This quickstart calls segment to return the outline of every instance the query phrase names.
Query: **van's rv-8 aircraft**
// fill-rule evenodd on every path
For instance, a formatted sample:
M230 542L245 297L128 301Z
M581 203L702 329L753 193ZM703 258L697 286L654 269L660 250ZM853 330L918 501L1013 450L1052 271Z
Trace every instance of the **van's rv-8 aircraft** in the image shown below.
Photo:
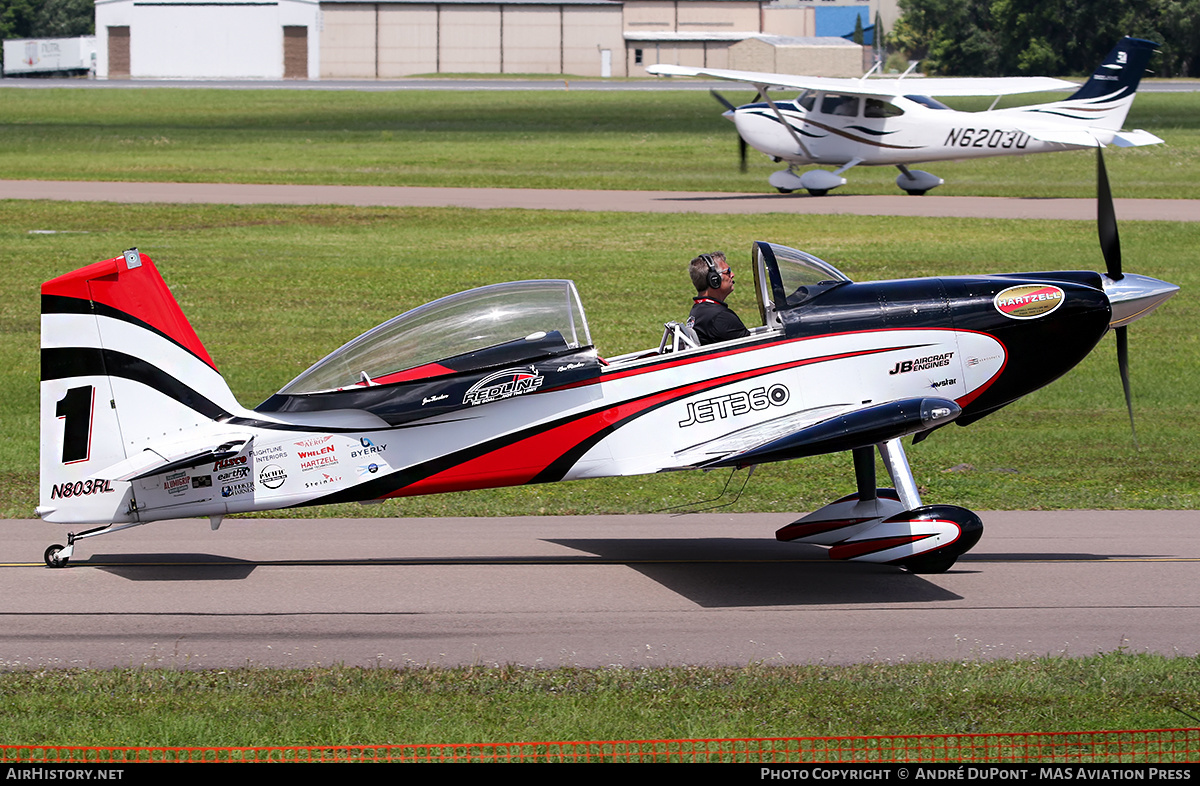
M939 176L908 168L915 163L1061 151L1110 145L1122 147L1158 144L1164 141L1147 131L1121 131L1147 63L1158 44L1128 36L1119 42L1083 85L1048 77L956 78L826 78L657 64L646 68L649 73L666 76L696 76L747 83L759 90L755 102L737 107L714 92L739 133L743 168L747 145L788 166L770 176L769 183L785 194L802 189L817 197L848 182L842 175L855 166L896 166L900 171L895 184L909 194L921 195L945 182ZM1076 90L1070 97L1058 102L976 112L955 111L935 97L1001 96L1068 89ZM794 100L773 100L768 93L772 88L801 90ZM798 173L805 166L836 166L836 170L814 169Z
M1121 377L1127 382L1124 327L1171 297L1178 287L1149 277L1123 273L1102 160L1099 156L1102 198L1099 223L1108 272L1069 271L856 282L812 255L773 243L754 242L751 257L760 323L744 338L696 347L687 327L670 322L659 347L604 360L596 353L575 285L565 280L504 282L445 297L386 321L325 357L253 410L240 406L149 258L135 249L48 281L42 287L40 518L49 523L94 526L46 549L47 566L67 566L79 541L159 520L207 516L215 530L227 514L574 479L754 465L840 451L852 452L857 491L779 529L777 539L827 545L830 558L900 565L914 572L944 572L982 536L981 519L961 506L922 503L900 440L907 435L919 441L947 423L970 424L1052 381L1080 362L1110 329L1116 329ZM874 450L879 449L895 488L877 489Z

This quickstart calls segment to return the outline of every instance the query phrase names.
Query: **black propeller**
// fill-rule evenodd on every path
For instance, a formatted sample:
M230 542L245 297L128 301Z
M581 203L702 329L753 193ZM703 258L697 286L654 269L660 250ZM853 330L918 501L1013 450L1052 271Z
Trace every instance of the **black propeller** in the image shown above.
M1108 277L1114 281L1123 279L1121 252L1114 206L1101 148L1097 146L1097 224L1102 253L1104 257ZM1138 445L1134 420L1128 362L1128 343L1127 326L1123 325L1115 328L1118 366L1130 421L1135 449Z
M739 133L738 139L739 143L739 168L741 172L747 172L747 145L744 139L741 138ZM714 89L710 89L710 94L729 111L734 111L737 107Z

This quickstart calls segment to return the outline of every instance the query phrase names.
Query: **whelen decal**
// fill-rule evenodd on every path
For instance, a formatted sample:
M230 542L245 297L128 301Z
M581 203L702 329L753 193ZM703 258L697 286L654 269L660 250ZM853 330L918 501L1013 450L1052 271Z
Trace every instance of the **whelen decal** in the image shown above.
M1002 314L1014 319L1033 319L1048 315L1057 309L1065 300L1065 292L1055 285L1020 285L1005 289L996 295L994 299L995 308Z

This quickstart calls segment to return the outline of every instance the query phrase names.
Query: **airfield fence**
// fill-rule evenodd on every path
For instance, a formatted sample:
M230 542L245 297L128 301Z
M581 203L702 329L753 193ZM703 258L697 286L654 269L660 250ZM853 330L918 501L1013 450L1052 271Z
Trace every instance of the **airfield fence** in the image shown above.
M1055 763L1068 765L1114 763L1175 763L1200 761L1200 728L1129 731L1038 732L1029 733L725 739L709 739L334 746L226 747L119 747L0 745L0 761L7 763L63 764L160 763L610 763L743 763L758 764L839 763Z

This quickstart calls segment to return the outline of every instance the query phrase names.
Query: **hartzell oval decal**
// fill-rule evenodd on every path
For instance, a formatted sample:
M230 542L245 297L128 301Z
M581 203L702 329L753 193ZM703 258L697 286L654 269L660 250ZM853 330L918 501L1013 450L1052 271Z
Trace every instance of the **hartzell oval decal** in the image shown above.
M1002 314L1014 319L1033 319L1048 315L1057 309L1065 300L1065 292L1055 285L1037 284L1039 285L1022 285L1006 288L994 297L995 308Z

